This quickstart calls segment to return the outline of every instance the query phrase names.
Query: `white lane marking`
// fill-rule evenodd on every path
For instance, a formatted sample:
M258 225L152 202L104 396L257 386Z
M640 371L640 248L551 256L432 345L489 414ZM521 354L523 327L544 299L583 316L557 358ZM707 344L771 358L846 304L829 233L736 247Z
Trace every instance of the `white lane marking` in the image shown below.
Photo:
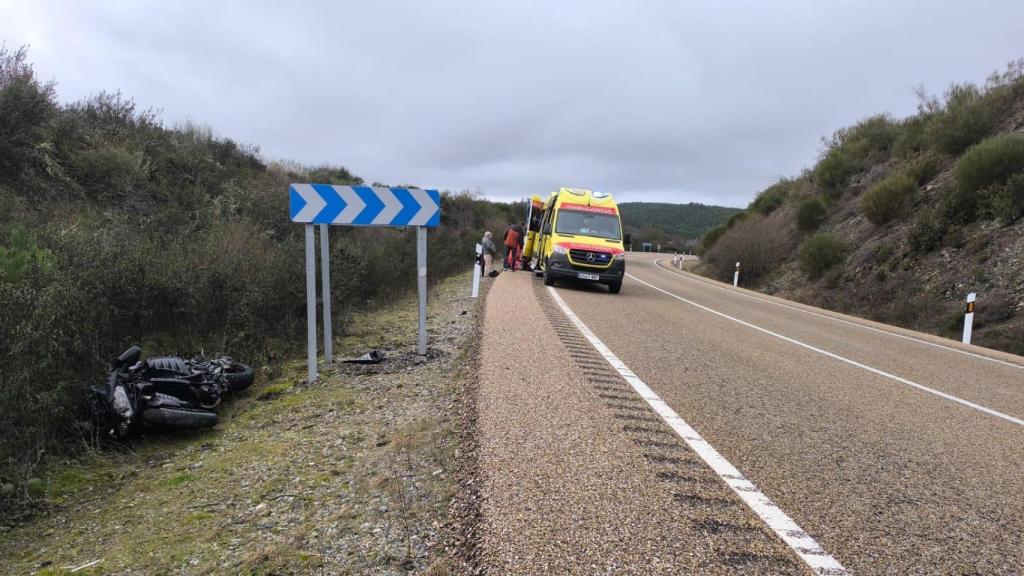
M662 400L635 374L575 315L553 287L548 287L550 294L566 316L601 355L684 441L768 526L781 539L816 573L822 575L847 575L848 571L833 557L825 552L821 546L741 473L670 407Z
M1024 420L969 401L940 391L839 355L761 327L710 308L662 289L636 277L631 274L626 274L630 278L664 294L711 313L769 335L823 355L923 391L983 412L1018 425L1024 426Z
M976 353L932 342L922 339L897 333L852 321L805 309L795 306L763 298L738 290L731 290L726 286L661 267L656 265L656 268L685 279L711 286L720 290L762 302L790 309L883 334L916 342L941 349L958 353L1004 365L1010 367L1024 370L1024 365L1009 362L989 357Z

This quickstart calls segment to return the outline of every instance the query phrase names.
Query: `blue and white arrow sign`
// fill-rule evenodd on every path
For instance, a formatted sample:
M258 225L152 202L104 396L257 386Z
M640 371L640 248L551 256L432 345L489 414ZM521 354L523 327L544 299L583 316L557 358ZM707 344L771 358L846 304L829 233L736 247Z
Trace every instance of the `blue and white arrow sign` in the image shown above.
M368 226L412 226L435 227L440 224L440 195L438 191L412 188L395 188L356 186L343 186L323 184L291 184L290 189L290 216L292 221L299 223Z

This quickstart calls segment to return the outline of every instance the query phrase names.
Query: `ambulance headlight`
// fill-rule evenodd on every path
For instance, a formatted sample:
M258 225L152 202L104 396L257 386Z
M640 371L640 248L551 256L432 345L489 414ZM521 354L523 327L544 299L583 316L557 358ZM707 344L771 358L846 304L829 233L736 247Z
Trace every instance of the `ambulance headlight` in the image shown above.
M565 255L568 251L566 247L558 245L553 246L553 252L556 254Z
M614 257L615 260L624 260L626 255L626 253L625 252L621 252L617 254Z

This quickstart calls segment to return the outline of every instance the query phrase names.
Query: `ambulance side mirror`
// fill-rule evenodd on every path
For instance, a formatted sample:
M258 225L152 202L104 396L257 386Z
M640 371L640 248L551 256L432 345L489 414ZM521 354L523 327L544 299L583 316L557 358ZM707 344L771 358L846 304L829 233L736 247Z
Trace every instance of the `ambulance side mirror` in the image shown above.
M631 234L626 232L623 236L623 244L628 246L631 242Z

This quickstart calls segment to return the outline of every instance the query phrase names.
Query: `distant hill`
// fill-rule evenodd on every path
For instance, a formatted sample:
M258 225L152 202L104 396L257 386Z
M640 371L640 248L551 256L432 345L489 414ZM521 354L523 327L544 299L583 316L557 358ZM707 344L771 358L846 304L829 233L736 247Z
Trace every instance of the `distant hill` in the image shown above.
M654 242L683 244L700 237L707 231L728 221L731 216L742 209L718 206L711 206L695 203L682 204L635 202L619 203L620 212L625 230L635 235L654 236Z

